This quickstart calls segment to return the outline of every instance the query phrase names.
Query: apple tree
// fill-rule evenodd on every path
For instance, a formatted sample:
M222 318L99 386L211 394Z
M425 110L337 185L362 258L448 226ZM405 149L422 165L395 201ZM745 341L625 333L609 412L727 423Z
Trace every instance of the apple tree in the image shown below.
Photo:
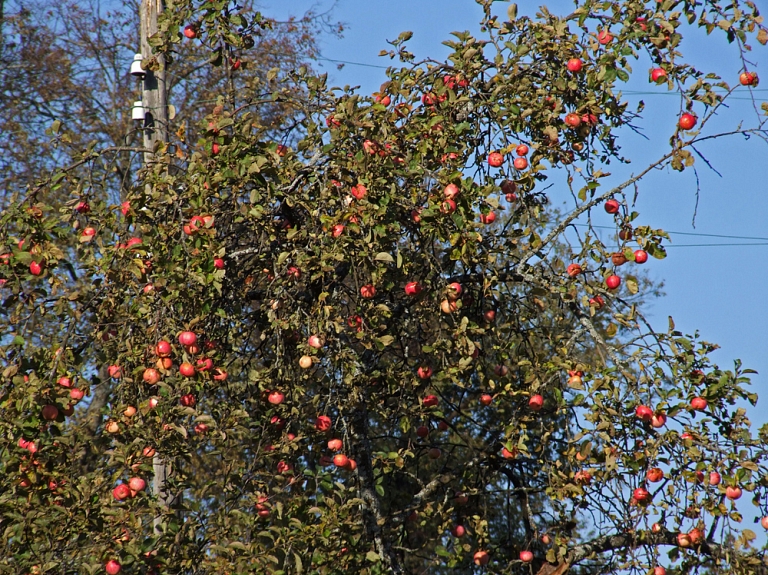
M5 536L0 571L27 573L463 573L608 574L757 573L766 566L751 519L768 515L768 428L752 432L745 405L757 402L741 364L722 370L708 359L716 346L674 329L656 330L642 313L644 289L653 290L638 269L665 254L666 233L643 220L633 204L647 174L660 167L692 169L697 141L724 137L709 124L734 91L748 93L757 83L746 56L768 38L756 6L748 1L580 1L571 14L558 16L542 8L533 19L479 0L484 13L480 37L457 31L446 61L418 60L408 49L409 32L391 42L392 65L379 92L371 95L332 86L305 67L270 70L263 79L266 94L224 89L191 137L181 128L127 184L121 204L110 198L107 165L121 153L90 146L73 155L71 164L9 195L0 223L2 313L0 402L3 488L0 494L0 525ZM184 66L179 51L188 43L223 59L236 49L247 53L251 32L235 3L180 1L167 8L153 44L173 66ZM680 117L658 158L621 181L605 168L623 160L621 133L648 121L622 99L621 85L639 74L655 89L676 91L681 99ZM682 36L701 32L739 47L732 78L720 78L685 61ZM607 211L617 233L611 241L573 227ZM765 141L764 117L756 115L728 132ZM565 212L550 208L550 185L573 191L573 206ZM51 146L67 146L74 136L66 121L50 128ZM268 125L260 110L277 103L292 121Z

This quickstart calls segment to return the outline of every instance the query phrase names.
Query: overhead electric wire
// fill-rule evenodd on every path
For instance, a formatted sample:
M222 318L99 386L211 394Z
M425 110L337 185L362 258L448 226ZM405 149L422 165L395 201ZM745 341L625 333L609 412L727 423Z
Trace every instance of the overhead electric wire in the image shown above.
M662 230L671 235L682 235L698 237L708 237L728 239L735 239L752 240L760 243L723 243L701 244L670 244L664 247L708 247L731 246L759 246L768 245L768 237L742 236L718 234L714 234L690 232L683 232L667 230ZM616 229L610 226L592 225L591 228L602 229ZM576 224L580 227L587 227L587 224Z

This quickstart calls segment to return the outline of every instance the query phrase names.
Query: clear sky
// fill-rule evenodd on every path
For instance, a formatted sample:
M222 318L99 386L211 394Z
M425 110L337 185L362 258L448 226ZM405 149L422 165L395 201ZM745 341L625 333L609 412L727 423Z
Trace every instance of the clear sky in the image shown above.
M666 297L656 300L646 310L657 329L666 330L667 316L673 316L678 328L687 333L699 330L703 338L723 347L711 357L724 368L731 368L733 358L741 358L745 366L761 372L753 378L753 389L763 397L758 410L749 410L754 423L768 422L768 376L766 283L768 276L768 145L760 140L731 137L703 143L698 148L720 175L709 169L699 157L696 162L700 187L695 229L692 225L697 199L696 175L691 169L681 174L670 169L656 173L641 182L637 207L641 214L637 222L670 231L673 240L665 260L650 260L646 265L653 278L664 282ZM322 12L333 7L332 18L345 24L344 38L325 37L321 41L323 58L354 63L337 70L336 63L325 60L321 63L335 85L360 85L363 93L375 92L384 79L388 59L377 56L402 30L415 32L408 49L420 57L443 58L449 50L441 44L455 29L477 31L482 10L471 0L389 0L385 2L354 0L329 0L260 0L263 14L280 19L301 15L309 8ZM618 184L626 176L669 150L668 140L675 128L681 105L680 97L646 81L649 63L643 60L632 67L638 72L625 91L628 102L645 101L646 107L641 121L647 140L626 130L620 141L632 164L624 168L612 164L610 184ZM718 34L708 37L698 32L682 46L687 60L705 70L717 72L732 85L737 84L741 66L737 46L728 44ZM748 90L742 87L730 104L705 130L710 133L735 129L742 117L754 126L756 115ZM753 92L759 102L768 99L768 49L755 42L751 58L764 83ZM557 0L545 3L553 13L566 14L573 10L573 3ZM519 13L532 16L540 3L519 0ZM555 191L551 199L565 209L574 206L562 192ZM598 223L613 226L612 218L600 213ZM501 2L497 11L502 15L508 4Z

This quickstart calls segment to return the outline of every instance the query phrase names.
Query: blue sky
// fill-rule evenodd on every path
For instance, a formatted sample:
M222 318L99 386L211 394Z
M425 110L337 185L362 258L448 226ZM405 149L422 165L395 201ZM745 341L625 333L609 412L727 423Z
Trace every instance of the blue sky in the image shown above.
M656 300L645 311L658 329L665 330L668 316L672 315L678 328L686 333L699 330L703 338L723 347L711 357L724 368L731 368L733 358L742 358L744 365L761 372L753 378L754 390L765 397L761 402L762 410L750 410L754 423L768 422L768 415L760 415L768 403L768 358L765 331L768 320L768 307L765 302L768 250L768 145L760 140L731 137L701 143L700 149L720 175L715 174L698 157L696 164L700 186L695 228L691 225L696 207L696 176L691 169L681 174L670 169L652 174L640 183L637 207L642 215L637 222L673 232L666 260L650 260L646 266L652 278L664 281L666 297ZM440 59L449 52L441 43L456 29L477 32L481 11L473 0L390 0L386 2L362 2L358 0L337 0L331 16L346 25L343 39L321 38L322 54L326 59L351 62L339 70L333 62L321 61L333 85L360 85L363 93L375 92L385 78L383 69L390 61L377 55L404 30L415 32L407 47L418 56ZM641 122L647 140L627 131L620 136L624 154L634 162L626 168L611 164L611 185L668 151L668 139L674 130L681 106L680 97L646 81L649 62L642 61L633 66L637 74L626 87L626 99L633 103L641 99L647 104ZM708 37L697 31L682 46L687 60L703 69L721 74L731 85L737 84L741 65L736 45L729 45L717 34ZM706 128L708 133L733 130L744 117L754 126L757 116L747 88L741 88L736 97ZM335 4L329 0L260 0L263 14L283 20L290 15L300 16L310 8L323 12ZM759 102L768 99L768 49L753 41L754 50L749 56L764 82L754 93ZM572 207L563 186L556 186L551 200L565 209ZM545 3L553 13L568 14L574 3L557 0ZM532 16L540 3L519 1L519 13ZM763 241L684 234L705 234L759 238ZM610 217L604 214L596 215L598 224L614 225ZM503 15L507 4L500 1L498 11Z

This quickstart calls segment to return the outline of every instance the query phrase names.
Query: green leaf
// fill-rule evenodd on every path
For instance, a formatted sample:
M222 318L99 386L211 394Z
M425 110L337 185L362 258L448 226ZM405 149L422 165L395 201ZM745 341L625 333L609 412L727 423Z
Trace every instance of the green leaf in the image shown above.
M380 252L375 256L375 260L378 261L383 261L389 263L394 263L394 258L388 253L384 252Z

